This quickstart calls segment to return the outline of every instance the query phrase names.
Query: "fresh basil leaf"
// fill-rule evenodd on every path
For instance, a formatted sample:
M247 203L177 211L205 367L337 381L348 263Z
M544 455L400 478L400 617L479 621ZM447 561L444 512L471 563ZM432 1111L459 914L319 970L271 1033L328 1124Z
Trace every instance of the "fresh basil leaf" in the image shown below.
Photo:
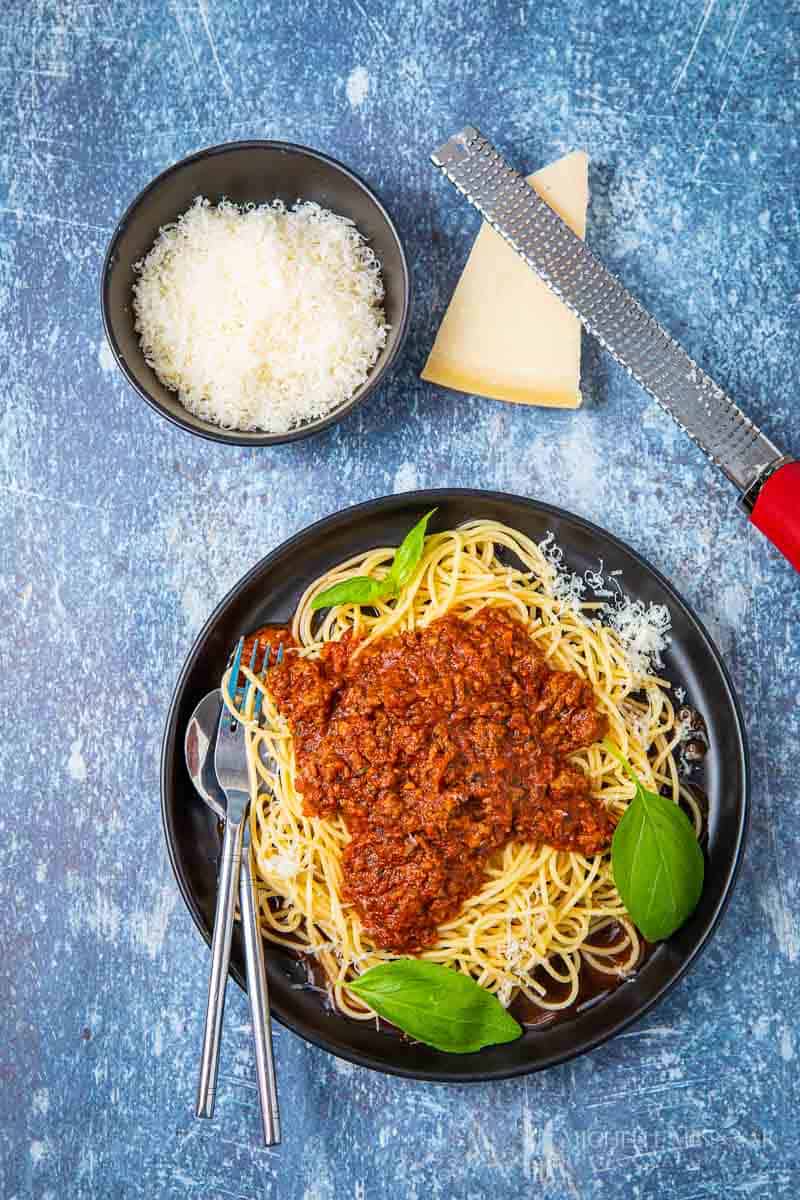
M374 1011L418 1041L449 1053L471 1053L493 1044L509 1042L522 1035L522 1027L506 1011L496 998L463 973L423 960L406 958L376 965L347 985L348 989L359 997Z
M648 941L656 941L668 937L685 923L696 907L702 892L704 877L704 859L691 822L681 808L671 800L645 788L616 747L606 740L605 745L624 765L636 784L636 794L617 826L612 841L612 869L617 890L633 922Z
M427 513L407 534L396 553L389 573L400 590L411 578L420 560L423 550L427 525L436 509Z
M394 594L397 588L393 580L388 577L380 581L366 576L355 576L333 585L315 597L311 605L312 611L347 603L364 605L388 595Z
M436 510L434 509L423 517L406 536L395 554L390 570L383 580L376 580L366 576L356 576L336 584L315 597L311 605L312 611L345 603L365 605L375 600L394 595L409 581L420 559L424 545L425 531L430 518Z

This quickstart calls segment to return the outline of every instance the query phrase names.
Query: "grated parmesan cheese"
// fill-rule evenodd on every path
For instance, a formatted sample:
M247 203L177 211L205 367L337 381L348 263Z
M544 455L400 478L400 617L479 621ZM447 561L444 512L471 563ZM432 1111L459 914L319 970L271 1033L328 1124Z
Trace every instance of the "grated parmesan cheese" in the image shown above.
M553 531L548 531L539 544L539 549L552 571L550 586L553 597L560 602L563 610L579 614L586 583L583 578L567 569L563 560L563 551L556 541Z
M293 878L301 871L301 864L294 857L284 854L275 854L265 859L262 864L264 871L268 874L273 874L284 880L288 880Z
M671 640L669 634L671 619L669 611L665 605L651 602L648 607L640 600L624 597L615 608L609 608L608 621L615 630L625 650L631 669L635 674L644 675L650 673L653 667L663 667L662 654Z
M671 616L666 606L654 603L647 606L640 600L633 600L625 594L619 581L621 570L612 571L606 577L602 560L597 569L586 570L582 577L570 571L564 561L563 551L556 541L552 531L548 531L539 543L539 549L552 571L550 590L553 597L560 602L562 610L580 614L584 604L595 602L584 599L587 589L600 601L595 610L601 620L613 628L624 650L632 673L639 676L651 674L655 668L663 666L662 655L670 643ZM593 622L583 614L583 621Z
M215 207L200 197L176 223L163 228L148 255L136 265L133 308L144 356L165 386L177 392L181 403L197 417L225 428L280 433L325 415L349 399L366 380L386 340L388 328L381 305L384 293L378 260L353 223L310 202L299 202L289 211L281 202L241 208L225 200Z

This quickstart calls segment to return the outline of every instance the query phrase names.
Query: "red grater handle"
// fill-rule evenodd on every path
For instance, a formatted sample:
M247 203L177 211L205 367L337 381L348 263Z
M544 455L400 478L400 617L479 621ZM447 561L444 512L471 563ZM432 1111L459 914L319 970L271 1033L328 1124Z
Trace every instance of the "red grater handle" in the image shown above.
M759 491L751 516L751 521L781 552L796 569L800 572L800 462L788 462L768 478Z

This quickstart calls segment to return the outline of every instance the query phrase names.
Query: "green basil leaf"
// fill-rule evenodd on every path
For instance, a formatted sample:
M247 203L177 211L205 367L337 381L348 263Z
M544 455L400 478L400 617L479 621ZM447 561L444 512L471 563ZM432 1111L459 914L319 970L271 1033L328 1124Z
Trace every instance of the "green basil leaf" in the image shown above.
M425 531L430 518L436 510L434 509L423 517L407 534L397 551L387 576L381 581L365 576L356 576L333 585L314 598L311 605L312 611L345 603L365 605L375 600L394 595L409 581L420 559L424 545Z
M636 783L636 794L617 826L612 841L612 869L617 890L633 922L648 941L656 941L666 938L685 923L696 907L702 892L704 877L704 859L692 823L680 807L671 800L645 788L616 748L606 741L606 746L624 764Z
M315 597L311 605L312 611L340 604L350 603L364 605L388 595L394 594L397 590L394 580L388 577L382 580L378 580L365 576L355 576L335 584Z
M377 965L346 985L374 1011L418 1041L450 1053L471 1053L489 1045L513 1041L522 1034L522 1027L506 1011L496 998L463 973L423 960L405 958Z
M436 508L425 515L407 534L396 553L389 573L400 590L411 578L420 560L423 550L427 525Z

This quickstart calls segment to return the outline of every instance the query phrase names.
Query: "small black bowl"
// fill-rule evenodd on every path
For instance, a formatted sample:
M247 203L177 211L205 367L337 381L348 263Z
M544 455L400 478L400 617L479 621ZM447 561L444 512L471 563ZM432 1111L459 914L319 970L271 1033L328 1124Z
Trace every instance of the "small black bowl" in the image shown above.
M215 441L248 446L269 445L297 440L329 427L373 391L398 356L408 328L411 290L408 263L398 232L380 200L358 176L332 158L303 146L273 141L246 141L210 147L173 165L151 182L129 206L110 241L101 275L101 305L106 337L121 369L140 396L160 414L185 430ZM222 429L195 416L182 406L176 393L165 387L145 360L134 325L132 290L135 279L133 265L149 252L163 226L175 221L199 195L217 203L224 198L238 204L268 202L279 198L289 207L299 199L316 202L337 214L352 219L380 260L385 291L384 309L390 329L386 344L366 381L351 398L324 417L303 424L284 434Z

